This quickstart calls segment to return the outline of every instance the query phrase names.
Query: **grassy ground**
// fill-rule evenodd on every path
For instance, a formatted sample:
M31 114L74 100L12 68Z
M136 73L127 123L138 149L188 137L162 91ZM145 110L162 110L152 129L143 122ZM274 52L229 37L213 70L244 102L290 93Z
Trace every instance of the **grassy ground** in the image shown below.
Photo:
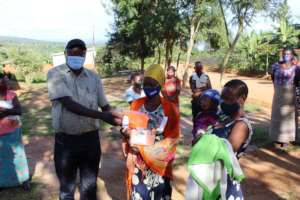
M29 191L24 192L24 189L20 187L3 190L1 191L0 189L0 200L41 200L39 199L48 200L55 200L56 198L53 194L49 194L45 195L47 190L47 185L45 185L37 180L33 179L35 180L32 180ZM46 195L46 199L45 197Z

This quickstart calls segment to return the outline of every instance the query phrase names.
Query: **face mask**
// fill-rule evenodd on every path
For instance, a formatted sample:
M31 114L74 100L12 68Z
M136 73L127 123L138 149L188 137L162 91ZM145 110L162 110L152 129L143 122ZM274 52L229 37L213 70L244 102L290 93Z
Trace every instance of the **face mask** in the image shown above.
M85 60L85 57L77 56L67 56L67 64L70 68L74 70L78 70L82 68L84 64Z
M154 88L143 88L144 91L146 96L149 98L152 98L160 93L161 88L162 87L158 86Z
M292 59L291 55L284 55L284 61L286 62L290 62Z
M227 104L222 102L220 105L222 110L224 113L224 114L229 116L233 114L238 112L240 108L240 105L238 103L232 104Z

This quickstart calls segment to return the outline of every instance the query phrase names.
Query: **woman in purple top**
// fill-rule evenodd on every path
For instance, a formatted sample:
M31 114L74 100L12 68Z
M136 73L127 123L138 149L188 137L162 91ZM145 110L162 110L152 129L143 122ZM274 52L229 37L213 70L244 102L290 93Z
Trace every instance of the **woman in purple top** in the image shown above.
M276 146L282 148L287 147L290 143L295 141L296 137L296 121L295 92L295 88L294 83L296 71L298 66L293 63L294 58L296 55L294 49L290 48L285 48L283 51L283 61L276 63L272 66L272 78L274 86L274 93L272 107L271 121L271 125L269 130L270 138L274 141Z

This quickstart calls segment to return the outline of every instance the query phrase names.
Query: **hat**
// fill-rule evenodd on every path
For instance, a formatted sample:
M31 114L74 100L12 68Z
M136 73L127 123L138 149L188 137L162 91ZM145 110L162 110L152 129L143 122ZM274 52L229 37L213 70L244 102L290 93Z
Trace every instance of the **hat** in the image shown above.
M149 77L157 81L158 82L160 86L163 86L165 82L165 75L164 70L162 66L163 65L158 64L154 64L152 65L146 69L144 76L145 77Z
M82 49L82 50L86 50L87 49L86 46L85 42L80 39L73 39L71 40L67 43L66 48L68 50L76 47Z
M218 105L220 102L220 94L217 90L211 89L205 91L203 91L205 92L201 95L209 98L214 102L214 103Z

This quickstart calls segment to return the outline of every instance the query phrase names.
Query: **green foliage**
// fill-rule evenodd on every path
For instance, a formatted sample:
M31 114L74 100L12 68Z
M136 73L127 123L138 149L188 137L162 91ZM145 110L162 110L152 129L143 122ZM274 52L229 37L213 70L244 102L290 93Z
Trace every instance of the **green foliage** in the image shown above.
M24 78L26 83L32 83L34 80L34 74L37 72L41 71L42 66L45 62L45 61L41 55L34 51L25 49L17 48L19 49L12 49L9 55L9 56L12 60L12 61L17 68L17 70Z
M44 82L46 79L45 74L41 71L43 64L49 64L52 62L51 55L56 52L64 50L64 48L62 43L49 42L29 39L24 38L4 37L0 36L0 63L7 62L12 65L16 67L17 71L15 75L18 81L25 81L30 83L35 82Z
M277 31L274 35L274 39L273 42L278 44L282 49L282 47L291 46L299 46L299 42L300 30L297 29L293 24L292 19L291 21L290 9L288 5L287 0L284 0L280 5L278 11L274 16L274 21L278 23L279 25L277 29Z
M110 39L108 43L108 49L107 47L108 55L113 48L116 51L121 55L130 57L132 59L141 59L141 67L143 70L145 57L146 58L154 55L154 48L155 50L154 42L150 36L152 31L151 26L151 22L152 16L151 12L153 5L153 1L129 0L123 0L121 1L112 1L114 8L113 10L115 15L115 24L113 33L110 34ZM109 55L106 58L111 56Z
M180 115L184 117L188 117L192 116L191 103L191 98L184 96L180 96Z
M229 62L230 67L241 73L263 74L268 72L269 65L274 62L278 60L278 45L270 43L273 37L271 33L267 32L257 33L253 32L248 35L243 35L240 40L240 41L235 50Z

